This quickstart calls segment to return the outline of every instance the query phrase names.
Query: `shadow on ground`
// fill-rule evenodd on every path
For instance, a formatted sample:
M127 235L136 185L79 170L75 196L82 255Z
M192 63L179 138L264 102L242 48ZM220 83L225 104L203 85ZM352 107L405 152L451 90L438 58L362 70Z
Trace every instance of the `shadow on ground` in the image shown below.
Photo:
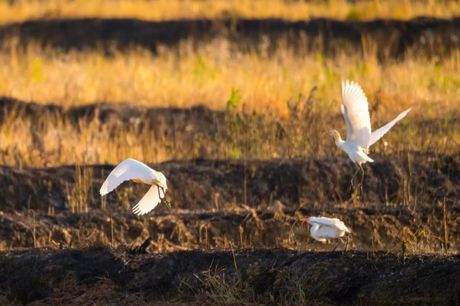
M156 22L133 19L107 19L88 18L84 19L36 20L0 26L0 41L8 41L14 37L22 44L33 42L63 49L88 49L101 48L109 51L114 48L143 47L155 52L159 45L176 46L180 41L190 40L198 44L217 38L229 38L241 49L257 49L269 42L269 47L274 48L279 44L286 42L300 50L313 50L332 54L339 51L362 52L364 45L374 45L380 59L404 56L407 51L414 51L431 56L453 52L460 47L460 18L449 19L419 18L407 21L379 20L362 22L319 19L293 22L276 19L242 19L232 18L228 19L178 20Z
M139 304L158 303L163 304L185 302L193 304L240 303L313 304L323 303L335 305L354 304L392 305L397 304L457 304L460 300L460 258L456 256L396 256L392 254L376 252L321 253L299 252L287 250L185 251L161 254L132 256L122 250L101 249L65 250L58 251L38 250L2 253L0 257L0 285L3 303L13 302L25 304L34 301L43 304L59 304L76 305L80 303L100 304L128 302Z

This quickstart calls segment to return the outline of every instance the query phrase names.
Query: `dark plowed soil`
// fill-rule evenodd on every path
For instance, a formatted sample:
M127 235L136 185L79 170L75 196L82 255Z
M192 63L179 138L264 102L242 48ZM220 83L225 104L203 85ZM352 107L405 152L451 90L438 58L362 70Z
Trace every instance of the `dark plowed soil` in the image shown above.
M229 38L243 49L257 49L263 41L268 41L272 47L284 40L301 50L310 50L330 52L349 50L356 52L361 50L364 41L372 42L382 58L403 56L406 51L412 50L429 55L450 53L460 47L460 18L446 19L419 18L407 21L381 20L362 22L339 21L324 19L316 19L305 21L292 22L275 19L250 20L242 19L207 20L181 20L154 22L132 19L77 19L28 21L23 23L0 26L0 41L18 36L20 42L25 43L32 41L65 49L74 48L80 49L93 48L104 48L108 50L114 47L125 48L133 46L141 46L155 51L158 46L164 44L172 46L185 39L200 43L219 37Z
M448 156L439 156L417 153L408 153L406 159L395 156L373 156L375 162L365 166L365 178L363 182L363 191L358 202L358 188L351 188L350 180L356 168L346 157L302 160L236 161L203 160L173 161L153 166L164 173L169 181L169 191L167 195L175 208L190 209L209 209L225 207L234 203L257 207L269 206L277 199L290 209L302 207L335 207L345 202L353 203L359 206L364 201L367 208L390 206L402 207L409 203L412 209L423 208L432 208L440 202L446 202L448 208L458 209L460 205L460 155ZM11 211L29 208L45 211L51 209L68 210L70 190L81 191L81 186L75 184L76 166L65 167L21 170L8 167L0 167L0 192L2 199L0 206L2 211ZM114 165L97 166L83 166L80 172L91 171L93 177L88 180L88 197L86 202L89 207L101 207L101 198L97 192ZM112 192L108 197L109 203L135 202L147 191L147 186L125 182L120 189L127 192Z
M211 305L253 303L294 305L343 304L375 305L415 304L457 305L460 301L460 256L396 256L388 253L366 252L308 253L284 250L198 251L186 251L152 255L130 255L124 252L102 248L95 249L51 251L45 250L36 250L24 252L4 253L0 254L0 291L3 304L35 302L34 305L120 304L129 303L134 305L179 303Z
M160 209L147 216L137 217L133 215L126 209L116 212L93 209L86 213L69 213L49 214L32 211L17 213L0 213L0 249L12 249L38 247L60 248L93 246L97 245L114 246L140 246L149 236L151 240L151 251L191 249L219 249L233 247L245 248L254 247L272 248L287 247L302 250L332 250L336 244L321 244L309 238L309 226L302 220L307 216L321 215L338 217L346 223L353 231L350 237L348 247L354 250L384 250L399 251L404 247L409 253L418 252L439 252L446 248L453 251L460 250L460 210L450 210L446 212L446 223L443 222L443 211L439 206L428 210L410 211L406 209L382 208L378 210L370 209L315 209L303 208L295 211L285 209L281 206L274 205L265 209L254 210L237 207L224 211L188 212ZM346 244L341 244L340 249L344 248Z

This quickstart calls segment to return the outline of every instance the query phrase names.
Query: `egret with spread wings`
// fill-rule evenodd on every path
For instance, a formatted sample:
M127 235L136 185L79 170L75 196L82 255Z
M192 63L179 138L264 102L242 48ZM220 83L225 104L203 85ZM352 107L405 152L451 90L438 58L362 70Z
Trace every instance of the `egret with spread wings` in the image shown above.
M146 214L152 210L161 202L165 199L165 195L167 188L167 182L166 178L162 173L151 168L145 164L134 159L128 158L116 166L109 175L100 189L101 197L112 191L125 181L131 180L136 183L144 183L152 186L144 196L132 209L133 213L137 215L142 215Z
M394 119L378 129L372 132L367 99L361 87L356 82L350 81L342 81L342 100L341 111L345 121L346 127L346 140L343 141L338 131L334 129L330 131L330 135L334 140L336 145L342 150L347 153L348 157L362 170L362 164L368 162L373 162L373 159L368 156L369 148L381 138L398 122L404 118L411 109L410 108L402 112Z

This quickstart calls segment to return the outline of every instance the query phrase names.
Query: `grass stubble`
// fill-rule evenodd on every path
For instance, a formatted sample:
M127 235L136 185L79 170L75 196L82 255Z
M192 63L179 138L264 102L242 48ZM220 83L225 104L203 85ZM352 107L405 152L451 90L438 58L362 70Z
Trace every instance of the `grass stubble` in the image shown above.
M373 150L377 153L403 155L410 151L430 151L440 155L457 153L460 141L460 131L451 127L448 121L457 117L460 93L460 53L453 53L444 58L429 58L419 55L405 56L403 60L379 61L372 46L363 55L325 57L320 53L302 53L283 45L270 53L237 51L224 39L218 39L197 48L189 41L183 41L177 49L160 48L156 55L141 49L133 49L105 56L100 51L66 52L43 48L33 44L24 49L11 44L0 50L0 95L41 103L52 103L68 107L97 102L122 103L151 107L204 105L212 109L226 111L221 138L200 137L197 147L207 146L206 158L260 159L327 156L339 154L324 134L330 128L343 126L339 112L341 79L353 79L363 86L371 106L373 123L383 123L405 108L414 106L412 113ZM295 1L289 7L284 0L269 5L264 1L216 1L191 1L184 7L182 1L156 1L157 11L145 9L149 1L20 1L0 3L1 21L6 22L21 21L30 18L54 18L87 16L108 17L132 17L153 20L180 18L187 12L194 18L213 18L234 15L259 18L278 16L295 21L304 18L302 12L308 11L309 16L322 16L350 20L364 20L377 17L410 18L429 12L431 16L450 17L460 11L456 2L442 7L433 1L368 1L354 6L343 0L335 5ZM40 130L36 132L34 123L12 111L0 125L0 140L1 164L20 168L57 166L68 164L116 163L128 156L150 163L157 163L165 160L202 157L203 151L199 149L184 152L165 140L152 142L153 131L136 129L132 126L120 127L115 135L97 120L89 123L82 121L77 129L60 117L43 118ZM238 277L229 281L222 270L210 270L195 276L204 289L196 294L217 303L237 304L254 302L254 295ZM439 240L447 251L449 244L449 229L446 222L447 208L443 202L442 234L437 234L425 229L414 233L408 226L402 229L402 257L428 251L418 242ZM92 174L90 168L76 166L75 185L67 187L72 213L87 213L87 203ZM178 230L183 241L175 245L165 239L158 239L155 248L166 251L192 247L187 229L179 221ZM111 215L98 243L114 246L114 232L123 227ZM53 231L48 241L37 241L36 232L42 230L34 212L32 226L33 245L38 247L52 244ZM303 290L295 287L286 303L304 304L308 300ZM233 241L221 240L220 247L246 246L244 227L239 227L240 237ZM91 231L81 230L71 243L90 240ZM442 121L435 129L427 131L423 121ZM200 227L200 240L209 242L205 223ZM153 155L144 147L151 146L168 148ZM293 247L293 233L279 246ZM246 207L246 211L257 222L257 213ZM177 221L161 217L159 223ZM406 202L410 207L411 197L409 189ZM64 230L62 235L70 239L70 234ZM123 10L108 10L109 5ZM106 203L101 203L101 209L106 210ZM232 208L241 212L245 208Z
M129 124L110 129L96 119L90 122L83 120L78 123L78 130L61 117L41 118L39 126L14 111L10 112L0 126L1 164L19 167L40 167L90 163L115 163L127 156L154 163L177 158L241 158L258 159L327 156L337 152L325 135L330 128L344 126L339 114L340 84L342 79L353 79L362 85L368 97L374 126L384 123L400 111L412 106L414 111L374 149L375 153L408 150L428 151L444 154L454 153L460 141L460 132L455 124L460 102L460 53L454 52L444 58L428 58L422 55L406 56L404 60L379 61L372 46L362 55L324 56L318 53L299 52L287 46L280 46L274 52L237 51L226 39L219 39L195 48L190 41L184 41L177 49L161 48L157 56L143 49L135 49L106 56L97 51L71 51L66 53L32 45L24 49L11 45L0 51L0 95L40 103L53 103L66 108L90 103L105 102L113 104L124 103L146 107L187 107L199 105L227 112L222 139L211 139L208 134L198 137L194 148L185 152L170 139L152 140L155 129L146 125ZM434 127L430 132L425 122L432 122Z

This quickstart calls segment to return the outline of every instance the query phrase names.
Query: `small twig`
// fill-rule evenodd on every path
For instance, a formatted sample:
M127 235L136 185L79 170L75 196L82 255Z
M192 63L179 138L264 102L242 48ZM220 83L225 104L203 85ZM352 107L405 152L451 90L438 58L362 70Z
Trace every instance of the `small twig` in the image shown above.
M449 246L449 238L447 221L447 217L446 202L444 197L444 199L442 208L443 210L443 221L444 239L444 247L446 251L448 250Z
M113 249L113 236L114 238L113 231L113 223L112 208L110 211L110 217L111 233L111 246Z

